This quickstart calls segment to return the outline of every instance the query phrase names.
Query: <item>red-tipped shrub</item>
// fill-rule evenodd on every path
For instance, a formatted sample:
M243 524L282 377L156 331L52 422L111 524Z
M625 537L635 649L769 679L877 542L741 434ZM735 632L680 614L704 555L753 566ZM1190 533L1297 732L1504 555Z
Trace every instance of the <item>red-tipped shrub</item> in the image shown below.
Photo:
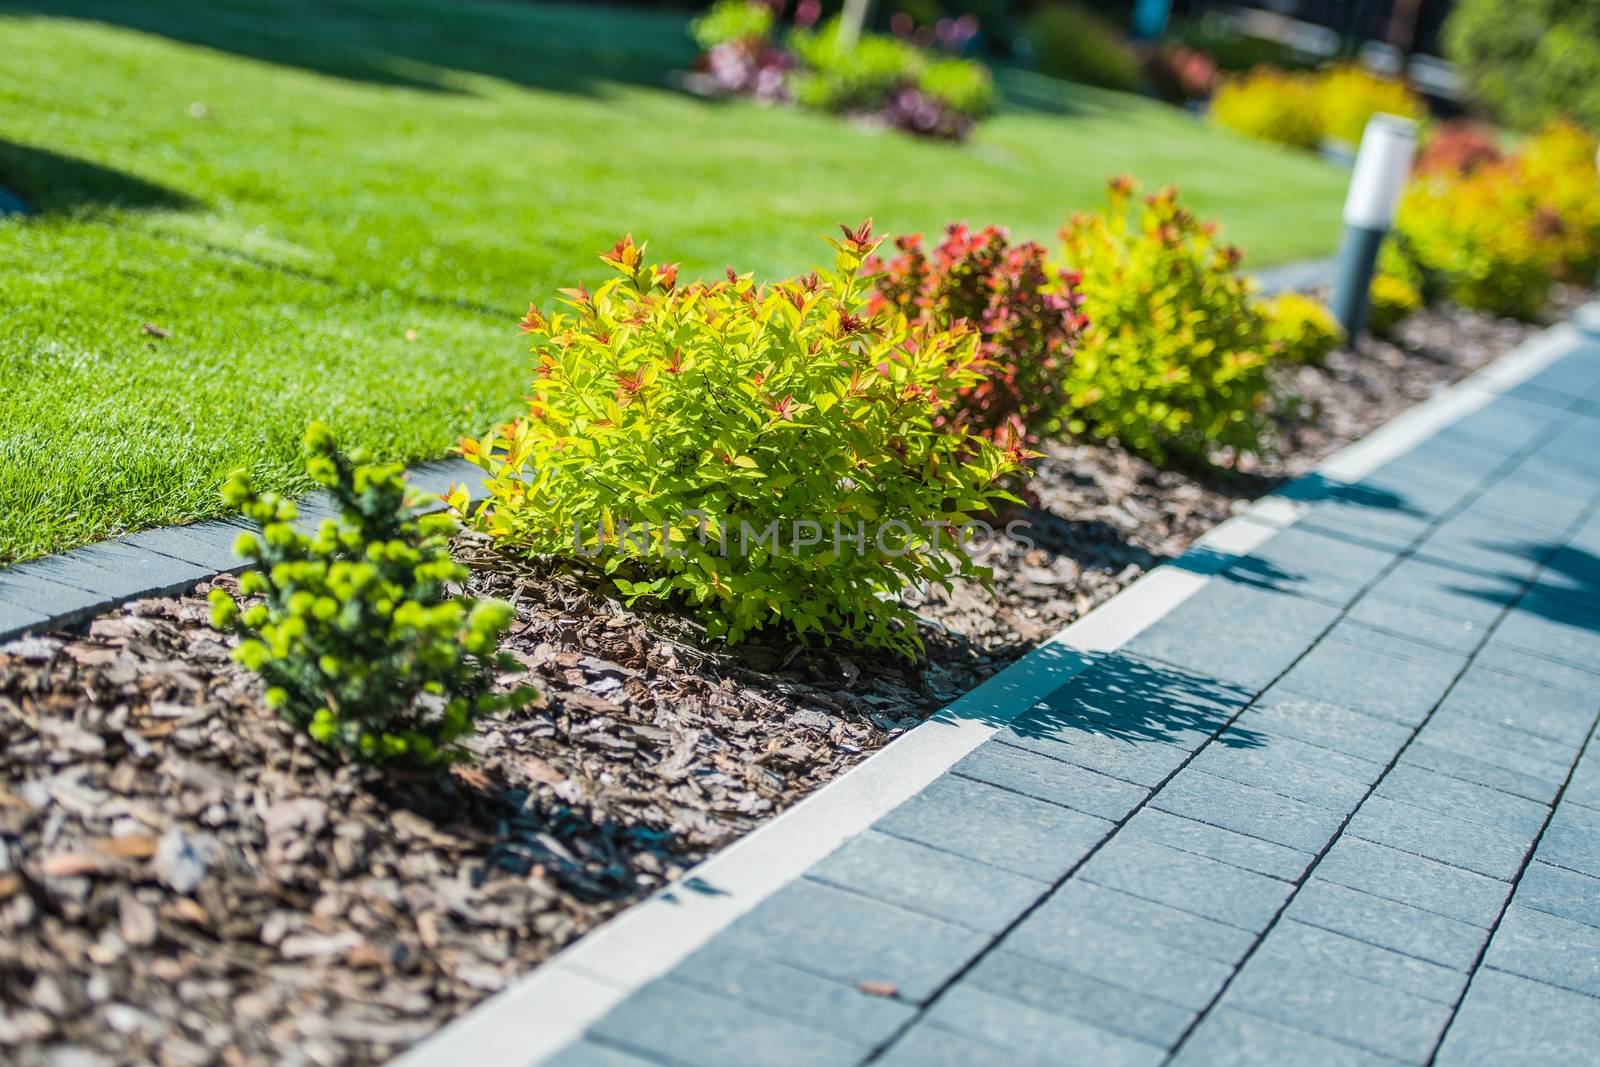
M1476 123L1464 120L1455 120L1441 124L1423 144L1415 164L1416 171L1422 174L1467 175L1484 165L1498 162L1504 155L1493 131Z
M1218 76L1217 64L1209 55L1181 43L1166 42L1148 51L1143 58L1143 67L1146 77L1159 95L1170 102L1179 104L1208 97L1215 87Z
M912 319L943 329L963 320L979 329L986 379L963 390L953 416L966 428L997 441L1023 440L1032 444L1061 430L1070 403L1064 375L1083 323L1075 273L1050 268L1044 247L1032 242L1011 244L1006 230L994 226L975 231L954 223L930 255L918 234L897 239L898 256L879 268L873 310L895 307Z

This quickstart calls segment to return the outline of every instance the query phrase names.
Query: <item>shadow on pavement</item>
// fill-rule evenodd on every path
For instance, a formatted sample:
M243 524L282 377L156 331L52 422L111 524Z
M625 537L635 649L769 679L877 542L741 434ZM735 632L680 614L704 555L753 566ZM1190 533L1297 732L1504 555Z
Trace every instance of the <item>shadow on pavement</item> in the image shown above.
M1008 724L1020 738L1046 738L1070 742L1074 735L1095 735L1129 743L1176 743L1190 748L1220 729L1254 695L1241 687L1120 652L1085 654L1050 645L1034 655L1078 662L1088 658L1090 665ZM1237 747L1258 747L1266 742L1260 732L1234 727L1222 742Z

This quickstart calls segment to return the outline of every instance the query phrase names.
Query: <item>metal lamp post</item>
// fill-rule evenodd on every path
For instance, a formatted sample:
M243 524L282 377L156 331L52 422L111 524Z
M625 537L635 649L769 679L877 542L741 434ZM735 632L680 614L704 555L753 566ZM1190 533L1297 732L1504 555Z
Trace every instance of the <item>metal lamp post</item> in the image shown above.
M1398 202L1413 160L1416 143L1416 124L1408 119L1379 113L1369 120L1361 141L1343 213L1346 226L1340 253L1332 309L1348 338L1353 341L1365 323L1369 305L1369 290L1382 241L1392 227Z

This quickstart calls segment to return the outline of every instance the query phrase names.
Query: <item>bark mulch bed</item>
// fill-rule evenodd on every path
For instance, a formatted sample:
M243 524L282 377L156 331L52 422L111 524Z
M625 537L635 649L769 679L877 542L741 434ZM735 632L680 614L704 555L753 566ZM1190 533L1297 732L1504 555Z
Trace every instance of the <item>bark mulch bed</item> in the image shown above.
M529 572L465 537L459 551L476 568L470 591L513 599L519 617L507 647L529 666L544 695L533 708L488 723L476 740L477 762L443 776L407 777L336 766L262 707L254 679L230 663L227 642L207 627L204 594L136 603L93 622L86 633L24 639L0 648L0 1061L20 1065L367 1064L390 1057L839 773L1124 587L1251 499L1522 340L1531 328L1455 311L1417 314L1393 343L1374 342L1289 376L1300 414L1284 424L1285 455L1225 476L1161 470L1101 444L1052 446L1031 483L1031 549L1007 543L994 554L995 589L963 588L922 602L929 657L921 664L783 643L711 647L682 619L631 612L567 574Z

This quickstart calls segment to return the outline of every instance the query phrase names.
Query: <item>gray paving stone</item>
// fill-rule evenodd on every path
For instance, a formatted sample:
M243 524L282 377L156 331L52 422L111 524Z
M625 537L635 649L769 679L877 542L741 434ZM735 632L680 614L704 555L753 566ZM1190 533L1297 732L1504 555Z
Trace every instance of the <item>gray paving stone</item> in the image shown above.
M1468 507L1432 530L1415 551L1417 558L1464 568L1521 582L1531 579L1559 547L1560 532L1544 524L1524 522L1493 510Z
M1589 692L1542 684L1529 678L1502 673L1473 663L1465 672L1441 703L1435 717L1445 719L1460 715L1539 735L1572 747L1580 745L1593 725L1600 700L1600 684Z
M1113 821L1120 821L1148 795L1148 789L1035 752L992 740L980 746L952 768L952 772Z
M1032 1058L1055 1057L1054 1062L1113 1067L1155 1067L1165 1059L1165 1049L1116 1034L1081 1021L1044 1011L964 985L956 986L934 1004L927 1015L929 1024Z
M1052 715L1039 715L1044 724L1090 722L1117 735L1143 740L1165 740L1192 749L1211 736L1254 695L1252 690L1204 673L1191 672L1121 650L1107 655L1063 685L1047 702Z
M1359 600L1344 617L1350 621L1391 635L1425 643L1447 650L1465 654L1476 650L1490 631L1493 619L1465 618L1369 597Z
M1600 811L1580 805L1563 803L1558 806L1547 827L1537 851L1537 857L1542 861L1595 877L1600 877Z
M1312 475L1280 490L1282 496L1310 504L1309 508L1296 525L1315 530L1393 539L1405 543L1421 535L1433 521L1440 500L1421 501L1407 487L1397 491L1388 487L1366 483L1344 484L1329 482L1316 483L1319 476ZM1434 486L1430 495L1451 491Z
M1375 795L1369 799L1351 819L1346 831L1349 836L1361 838L1509 882L1513 882L1533 840L1533 835L1493 828Z
M1410 451L1380 468L1382 473L1421 474L1438 484L1474 489L1506 462L1506 453L1504 449L1473 442L1454 442L1434 436L1416 446Z
M21 605L28 605L35 596L59 596L64 588L87 593L92 591L83 586L64 581L60 578L45 573L44 563L51 557L0 567L0 597Z
M1500 459L1502 465L1512 462L1520 451L1525 454L1532 439L1526 438L1513 442L1495 442L1489 434L1482 433L1458 423L1443 430L1432 440L1448 447L1478 448L1488 456ZM1547 407L1543 407L1547 413L1551 410Z
M1564 528L1578 518L1594 495L1588 482L1531 465L1524 465L1511 476L1497 482L1484 491L1475 502L1482 507L1498 510L1520 519L1537 521L1558 528Z
M1523 906L1514 899L1490 942L1483 965L1600 998L1600 928Z
M1449 748L1434 746L1423 739L1406 748L1397 765L1413 765L1514 794L1544 804L1553 803L1562 781L1547 771L1538 775L1532 775L1500 766Z
M1316 599L1342 606L1350 602L1365 584L1377 576L1395 557L1396 549L1388 544L1366 540L1358 536L1316 531L1309 528L1291 527L1274 536L1263 545L1228 567L1224 573L1231 580Z
M666 980L682 983L840 1038L855 1045L875 1046L889 1039L917 1013L914 1007L899 1000L861 993L854 985L828 979L713 942L694 953L669 973Z
M1190 749L1158 741L1130 739L1095 731L1089 727L1055 728L1045 734L1029 723L1016 723L999 732L996 739L1005 744L1083 767L1148 789L1159 785L1189 757Z
M1465 751L1495 750L1505 754L1539 762L1528 767L1527 773L1547 772L1563 780L1579 751L1580 741L1562 741L1480 719L1463 716L1446 715L1430 721L1421 736L1432 744L1448 744L1451 739L1459 739ZM1521 768L1520 762L1506 765Z
M240 527L222 523L203 523L194 525L165 527L145 531L120 539L120 543L144 552L152 552L197 565L214 573L240 568L246 563L234 554L233 545L240 531Z
M1286 917L1465 972L1472 967L1488 935L1483 928L1415 907L1362 893L1313 876L1298 892L1285 911Z
M1315 857L1310 853L1156 809L1147 807L1128 821L1119 834L1151 840L1172 848L1192 853L1248 870L1287 881L1299 879Z
M76 585L66 584L41 576L29 563L0 568L0 601L17 608L50 618L84 612L101 603L105 597Z
M1529 865L1517 885L1515 900L1520 905L1600 928L1600 878L1572 871L1543 862L1538 858L1543 852L1537 849L1534 862Z
M657 981L642 988L597 1022L589 1032L593 1039L650 1057L711 1067L854 1067L867 1052L865 1048L684 985Z
M1347 835L1336 841L1317 866L1315 877L1375 896L1431 911L1487 929L1493 925L1511 890L1507 883L1454 866Z
M1600 809L1600 744L1592 741L1574 768L1562 797L1564 804L1577 804Z
M1343 623L1285 674L1278 686L1284 692L1316 698L1415 728L1437 703L1465 662L1462 656L1362 630Z
M1253 694L1234 687L1119 653L1108 657L1077 676L1014 721L998 735L999 740L1140 785L1152 786L1164 780L1178 764L1223 726Z
M1480 409L1462 418L1438 436L1473 438L1498 451L1508 455L1541 437L1547 436L1560 421L1541 405L1502 396Z
M1196 1013L1076 972L1060 969L1003 949L989 954L962 980L962 984L1057 1015L1068 1017L1126 1037L1166 1048L1175 1043L1195 1018Z
M916 1004L924 1001L990 943L988 936L804 878L788 885L731 925L718 939L722 945L853 985L866 981L894 984L901 998Z
M1013 1050L999 1048L955 1033L949 1030L920 1023L910 1030L874 1063L883 1067L1053 1067L1057 1060L1023 1057Z
M1588 404L1580 397L1568 392L1547 388L1534 381L1527 381L1507 391L1507 396L1539 402L1561 411L1581 411Z
M61 584L85 589L107 599L127 599L166 592L186 586L211 574L205 568L184 561L141 551L111 541L32 561L25 565L30 573Z
M1271 957L1295 961L1319 970L1336 971L1453 1007L1467 983L1467 975L1463 972L1290 919L1285 919L1273 928L1254 958Z
M1048 925L1051 912L1062 911L1079 916L1090 916L1102 923L1123 928L1131 933L1149 937L1187 953L1227 964L1237 964L1253 947L1256 937L1255 933L1073 877L1061 886L1034 914L1047 913L1041 925Z
M50 616L0 600L0 635L8 634L39 623L45 622Z
M1520 584L1503 578L1424 559L1412 558L1401 562L1370 588L1363 599L1369 598L1396 603L1481 624L1489 622L1498 616L1520 591Z
M1600 364L1577 357L1569 357L1558 361L1530 378L1527 382L1570 398L1579 397L1600 383Z
M1159 938L1106 922L1072 908L1045 906L1034 912L1005 939L1002 947L1039 961L1077 972L1196 1011L1204 1010L1232 973L1231 966L1177 949Z
M1548 803L1550 797L1539 795L1547 790L1552 795L1566 777L1577 751L1571 750L1561 759L1528 752L1529 743L1547 740L1481 720L1453 717L1426 723L1417 736L1416 744L1447 750L1477 762L1512 772L1512 777L1501 777L1503 781L1521 783L1520 787L1502 786L1496 781L1484 781L1480 783ZM1531 791L1526 778L1540 784L1537 793ZM1403 758L1401 762L1419 762Z
M1593 611L1580 608L1566 598L1553 596L1533 591L1513 609L1490 636L1490 643L1500 644L1543 657L1558 660L1570 666L1600 673L1600 618Z
M1233 781L1267 789L1284 796L1340 811L1352 811L1383 772L1383 765L1290 739L1258 734L1247 725L1235 723L1199 752L1189 768Z
M1280 686L1273 686L1257 704L1240 716L1238 723L1241 727L1269 735L1294 738L1324 749L1344 753L1381 764L1388 764L1412 734L1407 727L1346 708L1324 700L1287 693Z
M544 1062L543 1067L660 1067L660 1061L641 1057L626 1051L586 1040L582 1040L568 1047Z
M1187 768L1151 799L1151 807L1315 854L1338 830L1344 815L1324 807L1303 803L1260 788L1234 782Z
M1393 767L1376 789L1377 795L1489 827L1503 829L1530 840L1540 832L1550 812L1549 807L1523 797L1442 774L1410 763Z
M1293 889L1288 883L1187 852L1179 851L1141 837L1119 834L1092 856L1077 877L1248 930L1262 930L1269 924Z
M1488 644L1474 657L1474 665L1535 680L1547 686L1558 686L1583 692L1593 692L1594 674L1589 671L1503 645Z
M1259 954L1248 961L1220 1003L1279 1021L1287 1025L1408 1062L1419 1063L1427 1060L1450 1018L1452 1009L1446 1005L1356 977L1316 967L1307 962Z
M1432 464L1413 461L1407 464L1403 456L1355 483L1355 488L1369 494L1389 494L1400 500L1405 511L1424 513L1436 519L1458 506L1479 485L1466 483Z
M876 829L1045 882L1054 882L1079 862L1112 828L1112 822L973 780L946 774L878 821Z
M1318 1067L1392 1067L1396 1060L1229 1007L1218 1007L1204 1019L1170 1062L1173 1067L1283 1067L1290 1064L1314 1064Z
M1211 582L1129 643L1126 651L1180 667L1201 677L1218 678L1258 693L1290 665L1337 616L1337 608L1315 601L1230 582Z
M846 843L811 869L807 876L894 905L990 934L997 934L1048 891L1048 884L909 840L870 830Z
M1600 1032L1600 1000L1487 968L1476 973L1456 1018L1445 1037L1435 1061L1438 1067L1592 1067L1595 1061L1595 1035Z

